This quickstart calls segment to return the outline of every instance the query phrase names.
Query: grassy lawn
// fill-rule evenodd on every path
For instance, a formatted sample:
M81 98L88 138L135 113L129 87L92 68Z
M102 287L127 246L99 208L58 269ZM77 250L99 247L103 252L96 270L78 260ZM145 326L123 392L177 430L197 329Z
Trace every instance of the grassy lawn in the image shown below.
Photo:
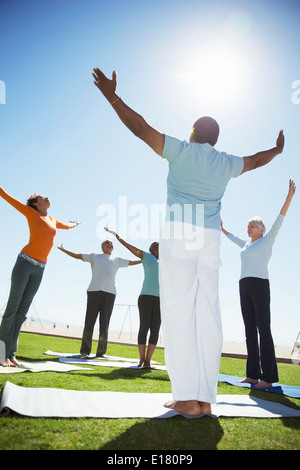
M62 419L29 418L13 414L0 419L1 433L0 450L150 450L176 450L184 452L191 450L300 450L300 418L275 419L233 418L223 418L215 419L207 417L193 420L188 420L180 416L168 419L94 419L90 418ZM25 387L47 387L91 391L170 392L171 388L167 373L164 371L123 369L92 366L92 370L81 370L63 373L52 372L0 374L1 394L6 381ZM43 336L25 333L21 333L17 358L26 361L40 360L57 361L57 357L46 356L42 353L47 350L79 353L80 340ZM299 385L299 365L278 363L280 382L289 385ZM224 374L244 376L245 368L245 359L222 358L220 372ZM261 391L253 391L253 395L262 399L271 400L300 409L299 400ZM132 346L109 345L108 355L138 358L137 348ZM250 394L250 389L237 388L225 383L219 383L218 394ZM164 363L163 350L156 350L153 359Z

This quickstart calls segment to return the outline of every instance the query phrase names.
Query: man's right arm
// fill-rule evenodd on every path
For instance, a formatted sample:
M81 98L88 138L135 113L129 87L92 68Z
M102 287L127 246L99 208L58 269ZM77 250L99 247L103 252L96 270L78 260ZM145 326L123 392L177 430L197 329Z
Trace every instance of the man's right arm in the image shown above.
M120 97L116 93L116 72L113 72L112 76L112 80L108 79L99 68L95 68L93 75L95 84L113 107L123 124L135 135L142 140L154 150L157 154L162 155L164 146L165 136L147 123L144 118L124 103Z
M283 129L279 133L276 143L276 145L274 148L264 151L262 151L250 156L243 157L244 161L244 166L241 174L246 173L244 172L250 171L267 164L278 154L282 153L284 145L284 138Z
M83 259L83 258L82 254L80 254L74 253L65 249L64 248L62 244L60 245L62 246L58 246L58 250L59 249L68 255L76 259L84 260Z
M162 156L164 146L165 136L161 133L149 125L142 116L137 113L124 103L120 98L113 106L120 119L133 134L142 140L154 150L158 155Z

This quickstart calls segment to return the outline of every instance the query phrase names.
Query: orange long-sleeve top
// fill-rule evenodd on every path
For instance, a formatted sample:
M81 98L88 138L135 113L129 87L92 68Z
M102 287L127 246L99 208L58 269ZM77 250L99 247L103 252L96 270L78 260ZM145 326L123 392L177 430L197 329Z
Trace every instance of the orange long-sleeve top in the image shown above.
M44 216L34 209L22 203L8 194L0 186L0 196L4 199L27 218L30 233L29 242L21 251L25 254L37 260L45 263L47 260L54 243L54 239L56 234L56 229L69 229L75 227L76 223L64 223L57 220L51 216Z

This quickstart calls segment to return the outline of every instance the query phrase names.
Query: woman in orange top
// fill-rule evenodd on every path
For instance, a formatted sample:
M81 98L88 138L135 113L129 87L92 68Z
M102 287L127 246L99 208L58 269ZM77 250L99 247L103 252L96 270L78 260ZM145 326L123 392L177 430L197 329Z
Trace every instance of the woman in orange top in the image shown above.
M48 198L37 194L32 195L27 201L26 205L20 202L8 194L0 187L0 196L26 217L28 222L30 234L29 242L21 251L12 272L10 293L7 305L2 320L0 328L0 339L5 343L6 353L6 359L2 366L20 366L20 363L15 358L20 330L33 299L40 285L43 275L45 266L50 252L53 246L57 229L69 229L77 226L78 222L63 223L48 215L48 210L50 203Z

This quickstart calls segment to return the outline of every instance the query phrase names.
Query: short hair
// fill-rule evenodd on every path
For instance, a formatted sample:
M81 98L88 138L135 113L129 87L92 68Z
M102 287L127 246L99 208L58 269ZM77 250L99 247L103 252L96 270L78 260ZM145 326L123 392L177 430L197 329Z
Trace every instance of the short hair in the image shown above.
M26 205L36 210L37 212L38 210L36 206L35 203L37 203L37 199L38 195L39 194L35 193L31 195L27 200Z
M154 242L150 245L149 250L149 251L152 255L153 253L153 249L155 245L159 245L159 243L158 242Z
M219 135L219 126L217 122L212 118L208 116L205 116L200 118L194 123L193 127L193 131L194 141L197 143L208 143L213 146L215 145L218 139Z
M102 250L103 248L103 247L107 242L112 243L111 240L107 239L108 240L104 240L101 245Z
M266 228L261 218L257 216L255 216L253 217L247 221L247 227L250 224L255 224L259 229L263 230L263 234L265 233L266 229Z

